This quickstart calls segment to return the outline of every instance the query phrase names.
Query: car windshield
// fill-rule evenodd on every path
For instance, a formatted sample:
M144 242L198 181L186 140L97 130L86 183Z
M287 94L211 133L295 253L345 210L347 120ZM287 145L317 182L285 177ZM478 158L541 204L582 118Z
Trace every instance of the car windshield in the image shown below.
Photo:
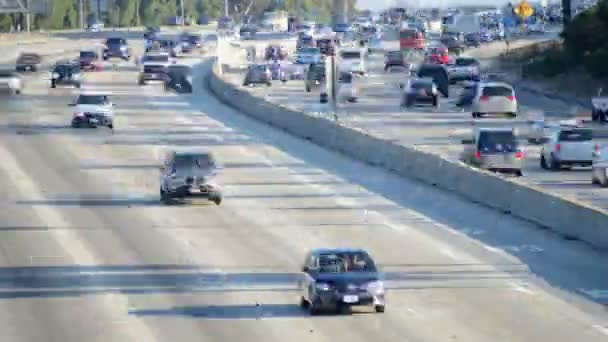
M81 51L80 53L80 57L83 58L94 58L96 57L96 53L92 51Z
M214 160L211 155L207 154L185 154L181 155L177 155L175 158L175 164L177 168L187 168L197 166L202 169L206 169L213 168L215 164Z
M146 55L144 58L144 62L165 62L169 61L169 56L167 55Z
M515 152L517 149L517 143L516 139L514 135L511 131L500 132L499 130L495 132L481 132L479 140L479 148L480 152L491 153L504 153Z
M592 141L592 129L576 129L574 130L564 130L560 132L559 137L559 141L566 142L575 142Z
M81 72L80 71L80 67L77 65L56 65L54 69L54 72L61 73L67 73L69 72L73 74Z
M119 38L110 38L106 41L106 45L110 46L110 45L114 46L116 45L120 45L125 43L127 42L123 40L125 39Z
M482 95L490 97L497 96L505 97L514 95L513 94L513 90L511 88L503 86L487 86L483 88L483 92Z
M103 95L80 95L77 100L77 104L82 105L103 105L108 103L109 102L107 96Z
M357 59L361 58L361 53L357 51L342 51L340 54L343 59Z
M334 273L357 272L377 272L376 265L366 252L337 252L335 253L328 253L319 255L318 260L320 273Z

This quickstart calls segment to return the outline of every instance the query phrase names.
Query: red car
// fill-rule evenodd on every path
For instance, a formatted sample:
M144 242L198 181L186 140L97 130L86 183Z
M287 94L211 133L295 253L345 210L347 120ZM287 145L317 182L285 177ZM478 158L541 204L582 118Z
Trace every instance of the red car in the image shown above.
M427 51L427 55L426 59L428 63L437 64L448 64L449 60L448 50L443 48L432 48L428 53Z
M98 53L94 51L90 50L86 50L84 51L80 51L79 59L80 69L84 71L97 71L102 70L103 64L100 62Z

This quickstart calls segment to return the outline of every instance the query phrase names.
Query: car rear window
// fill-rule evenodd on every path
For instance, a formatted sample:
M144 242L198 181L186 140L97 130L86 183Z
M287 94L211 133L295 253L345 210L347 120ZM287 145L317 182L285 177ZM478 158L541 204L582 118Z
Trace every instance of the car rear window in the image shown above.
M108 101L107 96L101 95L80 95L77 100L77 104L90 105L102 105L107 103Z
M169 56L167 55L146 55L148 56L144 56L144 62L168 62L169 60Z
M588 141L592 140L592 130L588 129L579 129L575 130L569 130L561 131L559 135L559 140L562 141L580 142L584 141Z
M479 64L478 61L472 58L457 58L455 62L455 65L460 66L474 66Z
M487 86L483 88L483 92L482 95L491 97L494 96L501 96L505 97L509 96L513 96L513 91L511 88L502 86Z
M341 73L339 77L339 82L342 83L352 83L353 77L351 73Z
M205 169L214 167L215 163L213 159L210 155L205 154L201 155L191 155L187 154L185 155L177 155L175 159L175 164L177 168L184 167L192 167L196 165L200 168Z
M356 59L361 58L361 53L357 51L342 51L340 54L342 58L347 59Z
M88 58L92 58L96 57L96 53L92 51L81 51L80 53L80 57Z
M502 153L515 152L517 149L517 140L512 132L481 132L480 134L478 147L479 147L480 152L491 153L497 153L504 152Z
M430 91L432 90L432 83L430 82L413 82L411 86L412 89L418 90L422 89Z

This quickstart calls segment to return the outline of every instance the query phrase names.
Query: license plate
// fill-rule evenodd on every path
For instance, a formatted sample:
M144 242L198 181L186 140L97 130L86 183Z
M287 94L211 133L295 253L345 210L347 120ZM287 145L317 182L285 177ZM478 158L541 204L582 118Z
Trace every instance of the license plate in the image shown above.
M359 301L358 296L354 295L345 295L343 298L343 302L346 303L357 303Z

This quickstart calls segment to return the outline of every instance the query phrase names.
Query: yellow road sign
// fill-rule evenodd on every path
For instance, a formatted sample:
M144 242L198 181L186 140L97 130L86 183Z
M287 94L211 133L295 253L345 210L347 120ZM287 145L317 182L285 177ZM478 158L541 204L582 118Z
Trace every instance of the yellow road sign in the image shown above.
M534 12L534 10L527 2L523 1L517 5L514 9L515 14L522 18L526 18L531 16Z

